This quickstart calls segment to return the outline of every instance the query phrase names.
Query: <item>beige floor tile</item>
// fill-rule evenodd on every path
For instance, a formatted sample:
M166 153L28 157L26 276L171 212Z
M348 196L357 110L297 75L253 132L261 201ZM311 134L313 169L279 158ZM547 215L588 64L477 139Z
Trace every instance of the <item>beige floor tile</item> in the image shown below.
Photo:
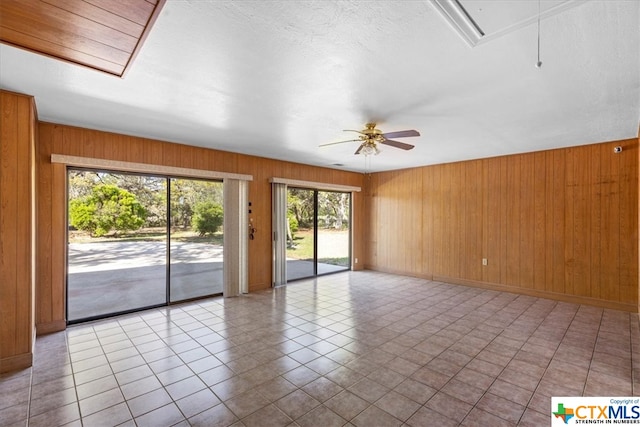
M329 427L337 427L344 426L347 421L323 405L320 405L295 421L302 427L314 427L318 426Z
M462 421L473 407L474 406L441 392L437 392L424 406L448 417L453 420L460 422Z
M447 394L471 405L475 405L479 399L483 396L486 391L486 389L476 387L457 380L454 378L449 381L441 390Z
M181 399L175 402L185 417L189 418L194 416L219 404L220 400L215 395L215 394L208 389L204 389Z
M300 389L293 392L275 402L277 407L291 418L295 420L321 404L322 403Z
M478 408L473 408L466 417L461 424L461 426L468 427L484 427L488 426L495 427L511 427L516 425L516 423L505 420L490 413L482 410ZM537 425L539 426L547 425L549 423L545 423Z
M402 421L405 421L411 417L421 406L421 405L405 396L402 395L394 391L391 391L384 396L375 403L375 406L383 410L389 414Z
M274 402L292 392L296 390L297 387L282 377L279 376L258 386L256 389L258 391L266 398L272 402Z
M404 422L409 426L440 425L538 425L547 422L551 395L630 395L640 388L640 328L635 314L387 274L364 271L332 275L251 294L249 298L209 298L70 327L64 332L37 337L33 368L19 373L0 376L0 418L25 425L27 405L31 404L31 426L54 423L89 424L111 419L133 425L132 415L140 425L165 419L180 425L277 425L359 425Z
M253 389L236 396L226 401L225 404L237 417L241 419L266 406L270 403L267 399L260 394L257 390Z
M121 402L121 403L114 405L100 411L87 416L83 416L82 421L86 426L114 426L119 425L133 419L125 402Z
M290 371L289 371L282 375L283 377L295 385L301 387L318 378L320 374L304 366L300 366Z
M483 397L477 404L476 408L483 410L512 423L517 423L521 417L525 409L525 407L516 403L490 393L486 393Z
M423 406L405 423L412 427L436 426L443 427L454 427L459 425L459 422L445 415L439 413L427 407Z
M171 384L165 387L166 390L172 398L175 401L192 394L207 387L203 381L197 376L193 376Z
M294 421L275 406L271 404L255 412L242 420L242 425L249 427L283 427L291 425Z
M145 414L135 419L136 425L139 427L156 427L162 425L172 426L185 419L182 414L174 403L170 403Z
M189 418L189 422L192 427L219 427L228 426L238 421L238 418L222 403L212 408L204 411L193 417Z
M394 417L386 412L375 406L370 406L353 419L351 423L358 427L367 427L371 426L388 427L398 427L402 425L402 421Z
M390 389L375 382L367 378L364 378L348 388L349 391L372 404L390 391Z
M168 393L163 389L158 389L132 399L128 400L127 403L133 416L137 417L161 407L172 402L172 400Z
M119 403L125 401L124 397L119 389L116 388L90 397L82 400L79 403L81 415L84 417Z
M325 402L324 405L346 420L350 420L357 416L361 412L371 405L368 402L352 393L345 390Z
M426 403L437 391L437 390L427 385L412 379L408 379L401 383L393 390L412 400L422 405Z

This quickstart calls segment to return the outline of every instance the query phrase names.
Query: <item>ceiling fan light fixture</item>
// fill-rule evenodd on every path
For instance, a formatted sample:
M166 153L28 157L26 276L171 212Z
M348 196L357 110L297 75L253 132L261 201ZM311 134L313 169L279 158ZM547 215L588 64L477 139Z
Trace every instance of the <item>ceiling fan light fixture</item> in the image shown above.
M372 144L367 144L361 149L360 153L366 156L373 155L378 155L381 151L381 150L377 148L378 147Z
M435 8L469 46L473 47L486 35L458 0L432 0L431 3Z

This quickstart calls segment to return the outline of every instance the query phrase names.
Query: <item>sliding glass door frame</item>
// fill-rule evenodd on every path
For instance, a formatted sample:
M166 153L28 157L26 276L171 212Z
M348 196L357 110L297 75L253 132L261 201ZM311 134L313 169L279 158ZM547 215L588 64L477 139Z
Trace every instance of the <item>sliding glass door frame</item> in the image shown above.
M353 193L344 191L330 190L316 189L314 195L314 207L316 214L314 220L314 224L315 233L314 238L315 272L315 276L321 276L352 270L352 252L353 230L352 216L353 210L352 205L353 197ZM349 213L348 218L349 229L348 236L347 264L343 269L322 273L318 272L318 264L319 255L318 242L320 241L319 236L318 217L319 207L318 203L319 197L318 198L320 192L327 193L347 194L348 198Z
M293 281L307 279L311 277L316 277L348 271L352 269L352 251L353 229L352 219L353 217L353 210L352 206L353 196L352 192L333 190L326 190L314 188L309 188L294 186L287 186L287 194L290 189L298 190L313 191L313 275L289 279L287 276L287 283ZM323 273L319 273L318 265L319 263L318 253L319 221L319 198L318 196L320 192L346 194L348 195L349 214L348 217L349 226L348 241L348 265L341 269ZM288 206L287 211L288 214Z
M222 295L222 292L209 294L181 300L171 301L171 216L172 212L171 207L171 183L173 179L180 179L220 183L224 182L215 179L203 178L184 177L160 174L132 172L116 170L99 169L67 166L65 175L67 192L66 197L65 217L66 221L65 232L66 241L65 258L65 318L68 325L95 320L161 307L177 304L192 300L212 297ZM157 178L163 179L166 184L165 239L166 244L165 253L165 299L164 303L146 305L133 308L69 320L69 251L70 247L69 240L70 222L69 201L69 179L71 171L126 175L133 176L139 176Z

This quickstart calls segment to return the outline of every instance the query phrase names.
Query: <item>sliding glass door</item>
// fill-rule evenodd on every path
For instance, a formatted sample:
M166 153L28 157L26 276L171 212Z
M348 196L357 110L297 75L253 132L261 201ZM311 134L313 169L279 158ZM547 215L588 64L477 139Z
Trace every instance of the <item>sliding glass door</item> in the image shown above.
M315 269L315 216L315 194L314 190L292 188L288 188L287 201L287 247L286 251L287 261L287 281L313 276L316 274Z
M219 182L171 178L170 183L171 205L170 234L170 301L172 302L223 293L223 237L222 233L223 215L223 184Z
M166 304L177 301L222 293L222 183L218 182L103 171L68 169L68 243L67 286L67 321L74 322L93 319Z
M350 193L339 192L317 191L317 198L318 213L317 220L317 274L323 274L350 269Z
M351 198L350 193L323 191L295 188L287 188L287 248L286 253L287 277L288 281L350 269L350 238Z

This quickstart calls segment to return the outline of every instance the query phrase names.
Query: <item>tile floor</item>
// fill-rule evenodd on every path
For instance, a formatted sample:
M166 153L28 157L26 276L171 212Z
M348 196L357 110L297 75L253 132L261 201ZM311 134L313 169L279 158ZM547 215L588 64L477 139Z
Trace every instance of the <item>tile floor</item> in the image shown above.
M37 339L34 366L28 370L0 376L0 425L43 426L65 425L72 426L304 426L469 426L550 425L550 395L628 396L640 394L638 357L640 333L636 314L372 272L348 272L295 283L282 288L229 299L215 298L142 312L78 326Z

